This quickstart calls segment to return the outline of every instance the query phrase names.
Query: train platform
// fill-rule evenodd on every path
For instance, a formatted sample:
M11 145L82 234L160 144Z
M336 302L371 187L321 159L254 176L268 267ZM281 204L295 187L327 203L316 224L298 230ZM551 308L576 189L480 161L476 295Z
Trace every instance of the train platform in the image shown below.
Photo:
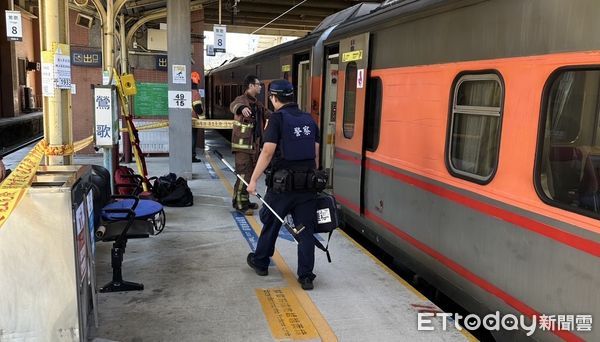
M13 117L0 117L0 157L11 152L12 151L19 148L19 146L27 143L31 141L31 137L37 137L43 135L43 113L39 111L28 113Z
M296 279L296 246L289 234L282 229L267 277L259 277L246 263L246 255L254 249L261 227L257 211L251 216L244 216L231 209L231 192L235 177L209 150L218 149L231 164L233 160L226 140L212 131L207 131L206 152L201 158L203 163L193 163L193 179L187 182L194 195L194 206L184 208L166 208L167 224L162 234L145 239L129 240L123 263L123 276L125 280L144 283L144 291L98 293L98 325L90 332L94 341L289 341L298 340L321 341L462 341L475 339L464 331L457 331L451 323L444 331L441 319L432 318L433 331L418 331L418 312L440 312L442 311L339 229L334 232L330 245L333 262L328 264L325 253L316 250L314 291L303 291ZM98 287L110 281L112 274L110 262L111 243L97 242L95 260ZM147 158L149 173L156 176L168 173L168 157ZM101 164L102 158L98 156L76 156L76 164ZM5 160L10 166L20 155L15 153ZM265 191L263 182L260 193Z

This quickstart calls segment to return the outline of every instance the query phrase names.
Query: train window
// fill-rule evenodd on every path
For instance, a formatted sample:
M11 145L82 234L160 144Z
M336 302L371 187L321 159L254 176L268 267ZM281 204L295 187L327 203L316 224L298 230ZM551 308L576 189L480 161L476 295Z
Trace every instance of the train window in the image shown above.
M503 88L499 76L495 74L462 74L455 83L451 113L449 133L448 163L451 174L483 184L488 183L495 172L498 160L502 106Z
M265 104L265 85L264 83L260 83L261 88L261 92L257 95L257 101L262 103ZM257 67L258 69L258 66Z
M355 62L350 62L346 67L345 77L344 98L343 121L343 133L345 138L350 139L353 137L355 122L356 89L357 77L357 66Z
M215 93L216 103L221 106L222 106L222 87L219 85L215 87Z
M223 107L228 107L231 101L231 86L229 85L225 85L224 88L224 100Z
M373 77L368 80L367 87L367 98L365 123L366 127L365 134L365 148L370 151L374 152L377 149L379 142L381 118L383 90L381 77Z
M555 73L548 82L544 96L539 139L538 145L540 149L536 163L536 188L542 199L549 204L589 216L600 217L600 69L583 69L571 70L565 69Z

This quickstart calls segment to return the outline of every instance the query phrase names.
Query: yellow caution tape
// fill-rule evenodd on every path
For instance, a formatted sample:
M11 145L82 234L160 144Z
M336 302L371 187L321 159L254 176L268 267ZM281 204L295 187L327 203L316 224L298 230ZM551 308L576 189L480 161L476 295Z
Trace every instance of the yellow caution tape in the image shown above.
M213 129L231 129L236 121L234 120L211 120L192 118L192 128ZM168 127L169 125L168 121L160 121L158 122L138 127L137 128L138 131L154 129L165 127ZM123 132L128 132L128 128L121 128L120 131Z
M138 131L147 130L165 127L168 127L169 124L168 121L161 121L154 123L137 127L136 128ZM128 132L128 129L126 128L121 128L120 131L123 132Z
M72 155L76 152L81 150L89 145L93 142L93 135L86 138L78 141L77 141L72 144L60 145L50 145L44 140L40 141L44 149L44 154L48 156L61 156Z
M77 152L81 150L91 144L94 140L94 136L92 135L88 137L79 141L73 143L74 148L74 152Z
M93 142L93 135L72 144L58 145L49 145L46 140L42 140L34 147L9 176L0 185L0 228L10 214L19 202L30 185L43 156L61 156L72 155L76 152L81 150ZM192 118L192 125L194 128L215 129L232 129L235 120L211 120ZM138 128L138 130L147 130L164 127L168 127L169 123L166 121L162 121L147 125ZM138 170L141 175L143 169L140 163ZM136 164L140 160L134 150L136 157ZM128 128L123 128L121 132L128 132Z
M69 145L57 145L49 146L46 140L41 140L27 155L17 166L13 172L3 181L0 184L0 228L23 197L23 196L28 189L44 155L58 156L65 155L70 155L84 148L93 142L93 136L88 137Z
M38 168L44 153L46 143L43 139L35 146L19 164L15 169L4 181L0 183L0 229L11 213L26 193Z
M212 120L200 119L192 118L192 124L193 128L214 129L232 129L233 127L233 123L237 121L233 120Z

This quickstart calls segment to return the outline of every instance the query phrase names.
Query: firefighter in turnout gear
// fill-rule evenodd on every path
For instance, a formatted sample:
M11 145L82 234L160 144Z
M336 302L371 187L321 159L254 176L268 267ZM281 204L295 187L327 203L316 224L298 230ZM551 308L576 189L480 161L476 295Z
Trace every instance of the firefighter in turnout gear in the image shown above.
M236 172L242 176L248 183L256 164L262 143L262 138L270 113L265 107L257 98L261 91L261 87L260 82L256 76L252 75L247 75L244 81L245 92L233 100L230 105L230 109L233 114L235 120L232 131L232 149L235 159L235 166ZM246 215L252 215L253 209L257 209L258 205L249 201L249 195L245 185L238 178L234 187L232 203L233 207L240 212Z
M192 118L198 118L203 113L201 97L199 91L200 79L200 75L197 71L193 71L190 78L192 83ZM198 128L192 128L192 163L201 162L201 160L197 158L196 147L197 138L198 134Z
M267 179L267 191L264 199L281 218L291 213L294 223L304 225L305 229L296 236L298 243L298 265L297 269L298 281L305 290L313 290L313 281L316 276L313 272L314 264L315 239L313 235L317 224L316 210L317 206L317 191L315 181L315 175L319 165L319 132L317 124L309 114L301 111L294 102L293 87L287 80L276 80L271 83L269 89L269 98L275 109L270 118L269 123L264 135L264 144L247 190L255 195L257 182L268 166ZM260 276L268 275L269 258L273 256L277 237L282 224L264 205L260 212L260 216L263 226L255 252L247 255L247 263Z

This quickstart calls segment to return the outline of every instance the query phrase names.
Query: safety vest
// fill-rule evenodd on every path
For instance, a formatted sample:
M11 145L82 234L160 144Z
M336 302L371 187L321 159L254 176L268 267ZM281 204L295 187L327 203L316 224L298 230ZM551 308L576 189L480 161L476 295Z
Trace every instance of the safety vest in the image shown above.
M297 106L287 106L279 110L282 114L281 150L283 159L292 161L313 159L316 157L315 150L315 142L317 129L317 125L310 115L310 114L300 111Z
M258 149L258 145L262 143L262 135L269 113L261 102L250 96L246 92L233 100L230 105L230 111L234 114L237 119L232 128L232 152L256 153ZM243 117L239 111L243 106L250 108L253 114L252 117L247 118Z

